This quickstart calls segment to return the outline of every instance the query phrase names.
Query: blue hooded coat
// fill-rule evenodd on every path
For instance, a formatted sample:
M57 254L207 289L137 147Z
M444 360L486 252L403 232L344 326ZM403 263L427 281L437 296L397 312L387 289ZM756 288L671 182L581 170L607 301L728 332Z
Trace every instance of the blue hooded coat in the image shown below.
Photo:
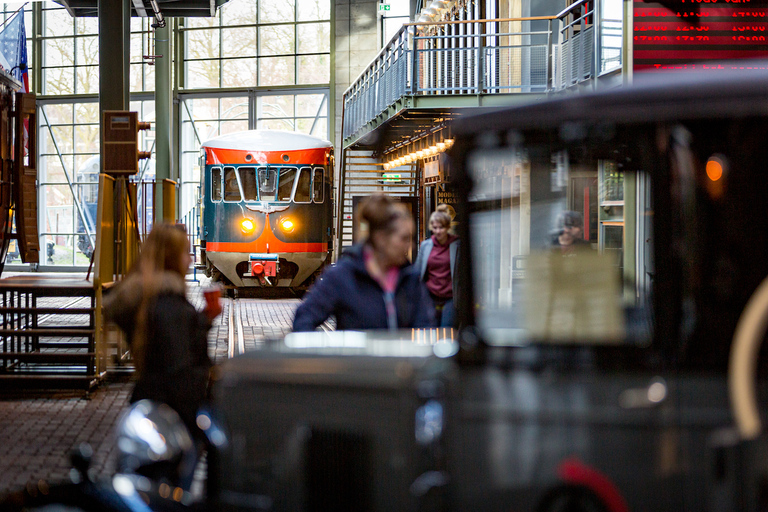
M363 245L355 245L345 251L335 266L326 269L319 280L310 289L295 314L293 325L293 331L312 331L331 316L335 316L337 330L388 329L388 321L384 291L378 282L372 278L366 269L363 258ZM398 328L425 328L434 326L434 308L426 288L421 281L416 268L410 265L406 265L401 268L394 294L394 299Z

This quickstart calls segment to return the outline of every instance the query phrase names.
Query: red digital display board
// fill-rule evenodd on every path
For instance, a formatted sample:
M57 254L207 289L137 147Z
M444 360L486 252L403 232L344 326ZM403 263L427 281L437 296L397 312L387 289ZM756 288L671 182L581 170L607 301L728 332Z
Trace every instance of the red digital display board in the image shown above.
M768 6L765 1L755 0L671 0L655 3L634 0L633 41L634 49L633 54L634 70L690 70L706 68L725 68L721 65L712 66L711 61L725 61L739 59L768 58ZM747 68L756 66L746 63L727 67Z

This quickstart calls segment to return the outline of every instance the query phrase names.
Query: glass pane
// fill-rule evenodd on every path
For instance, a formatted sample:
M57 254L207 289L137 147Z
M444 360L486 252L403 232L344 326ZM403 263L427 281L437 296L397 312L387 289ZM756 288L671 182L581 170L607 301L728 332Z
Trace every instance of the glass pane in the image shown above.
M296 191L294 197L294 201L298 203L305 203L310 201L311 168L305 167L300 169Z
M317 55L315 56L299 56L299 63L298 76L300 84L325 84L330 82L330 55Z
M219 60L207 60L205 61L195 61L187 62L186 81L186 88L219 88Z
M257 200L257 192L255 168L249 167L241 167L239 170L241 183L243 188L244 200L249 201L253 201Z
M271 0L260 2L258 11L259 21L261 23L291 22L295 20L295 7L294 0Z
M311 53L330 52L330 23L319 23L315 24L298 25L298 53Z
M241 120L237 121L220 122L220 134L222 135L244 131L248 129L248 124L247 120Z
M248 119L248 97L236 97L234 98L221 98L221 113L220 117L223 119Z
M57 104L55 105L49 105L41 106L45 113L49 122L52 124L56 124L71 123L73 120L73 108L72 104ZM44 117L40 116L42 117L44 123Z
M295 54L295 25L280 25L276 26L259 27L259 56Z
M256 67L257 69L257 63L255 58L244 59L222 60L222 81L223 87L251 87L256 86L257 80Z
M294 124L292 119L282 120L268 120L259 120L257 123L257 129L285 130L290 131L294 131Z
M62 36L73 35L74 31L74 20L65 9L60 9L58 10L48 10L44 11L44 24L46 31L46 36ZM31 28L31 24L25 24L28 29Z
M99 89L99 70L97 66L76 67L76 75L77 79L76 86L76 93L83 94L94 93L98 93Z
M587 235L587 227L599 217L600 207L585 191L586 183L597 179L600 159L588 147L571 152L545 144L533 144L497 149L479 149L469 154L468 166L475 185L470 194L473 261L473 272L479 306L478 321L489 340L499 344L535 342L570 343L618 343L628 338L627 320L637 321L633 334L646 335L640 328L649 313L642 297L647 297L646 280L625 273L617 263L618 253L631 251L636 255L647 253L648 236L624 242L619 234L613 237L614 246L607 251L598 250L597 240ZM638 211L644 211L649 207L638 193ZM626 154L626 161L636 161L638 155ZM638 180L639 172L633 172L631 179ZM644 220L638 219L637 230Z
M188 107L193 119L196 121L218 119L219 115L219 100L216 98L202 98L196 99L186 100ZM184 111L185 117L187 113L187 110L185 107Z
M292 168L282 168L280 174L280 178L278 194L278 201L290 201L296 170Z
M294 116L294 95L273 95L269 96L262 96L257 99L257 116L260 118L281 118Z
M316 116L324 100L325 96L321 94L304 94L295 96L297 105L296 114L298 116ZM321 111L321 115L325 114Z
M98 24L98 17L80 17L78 18L74 18L75 22L76 29L76 33L80 35L84 35L89 34L97 35L99 33Z
M69 65L74 65L74 39L47 39L44 43L44 52L43 67L49 67Z
M130 40L131 42L130 48L131 54L130 58L132 63L137 63L143 61L144 49L144 43L146 36L143 34L131 34Z
M243 27L232 29L222 29L222 57L247 57L256 56L257 52L256 41L256 27Z
M324 200L324 168L314 168L313 185L313 201L316 203L322 203Z
M255 24L257 20L256 16L257 2L254 0L231 0L220 8L222 22L222 26Z
M83 103L75 105L74 117L75 122L80 124L89 123L98 125L100 120L99 113L99 105L97 101L92 103Z
M66 176L61 164L61 162L58 156L43 156L40 160L40 183L49 183L66 184L67 182Z
M186 32L186 39L187 43L185 47L186 54L186 58L191 59L215 59L220 57L219 36L219 29L215 30L196 30Z
M222 199L221 188L221 168L211 168L211 195L212 201L219 201Z
M224 167L224 201L241 201L241 196L238 185L236 173L234 167Z
M270 57L259 59L259 86L278 85L294 85L295 81L295 57Z
M99 61L99 45L98 38L94 36L87 37L80 37L75 39L75 47L77 54L76 60L78 65L98 65Z
M298 20L302 21L325 20L330 19L330 0L297 0L297 6Z
M76 152L81 153L98 153L100 148L99 131L99 127L94 125L82 125L76 127L75 131L76 143Z
M316 120L314 119L297 119L295 131L302 133L310 134L316 136L323 138L328 138L327 123L327 117L323 117Z
M258 173L258 180L259 196L261 201L272 201L276 200L276 186L278 169L259 168Z
M54 140L58 148L58 151L62 153L73 153L73 126L52 126L51 129Z

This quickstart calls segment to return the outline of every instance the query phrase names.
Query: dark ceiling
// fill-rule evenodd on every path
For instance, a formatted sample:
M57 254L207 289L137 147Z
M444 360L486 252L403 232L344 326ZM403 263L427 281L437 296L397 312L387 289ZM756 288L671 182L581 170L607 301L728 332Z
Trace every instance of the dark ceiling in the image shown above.
M154 0L164 17L210 17L215 15L218 8L229 0ZM98 0L53 0L64 7L73 17L94 17L98 15ZM154 15L150 0L131 0L131 15L135 17L150 17Z

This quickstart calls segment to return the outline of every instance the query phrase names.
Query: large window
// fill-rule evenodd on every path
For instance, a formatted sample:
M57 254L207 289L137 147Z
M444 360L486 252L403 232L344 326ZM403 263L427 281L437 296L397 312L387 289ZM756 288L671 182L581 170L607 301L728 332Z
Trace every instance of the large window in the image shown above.
M326 0L278 0L260 1L232 0L221 8L217 18L187 18L183 29L185 45L184 86L188 89L209 89L269 86L290 86L304 84L327 84L330 80L330 2Z
M220 135L254 128L283 129L329 138L329 113L331 26L331 0L231 0L222 6L214 17L173 19L170 27L178 27L180 36L171 38L182 45L170 53L184 57L173 65L174 82L181 88L179 147L179 158L174 156L180 179L180 218L194 209L199 192L201 143ZM30 83L38 98L39 160L39 227L42 265L85 267L93 250L99 162L99 50L98 18L73 18L60 4L50 1L25 4ZM140 132L140 150L154 152L154 109L155 70L150 58L155 52L151 18L131 18L130 71L131 110L138 111L140 120L152 123L152 130ZM140 163L140 174L145 181L155 179L154 159ZM23 3L2 4L2 20L10 18ZM139 209L152 204L151 190L139 194ZM151 211L140 214L140 221L151 225ZM248 189L243 191L249 198L255 191Z

